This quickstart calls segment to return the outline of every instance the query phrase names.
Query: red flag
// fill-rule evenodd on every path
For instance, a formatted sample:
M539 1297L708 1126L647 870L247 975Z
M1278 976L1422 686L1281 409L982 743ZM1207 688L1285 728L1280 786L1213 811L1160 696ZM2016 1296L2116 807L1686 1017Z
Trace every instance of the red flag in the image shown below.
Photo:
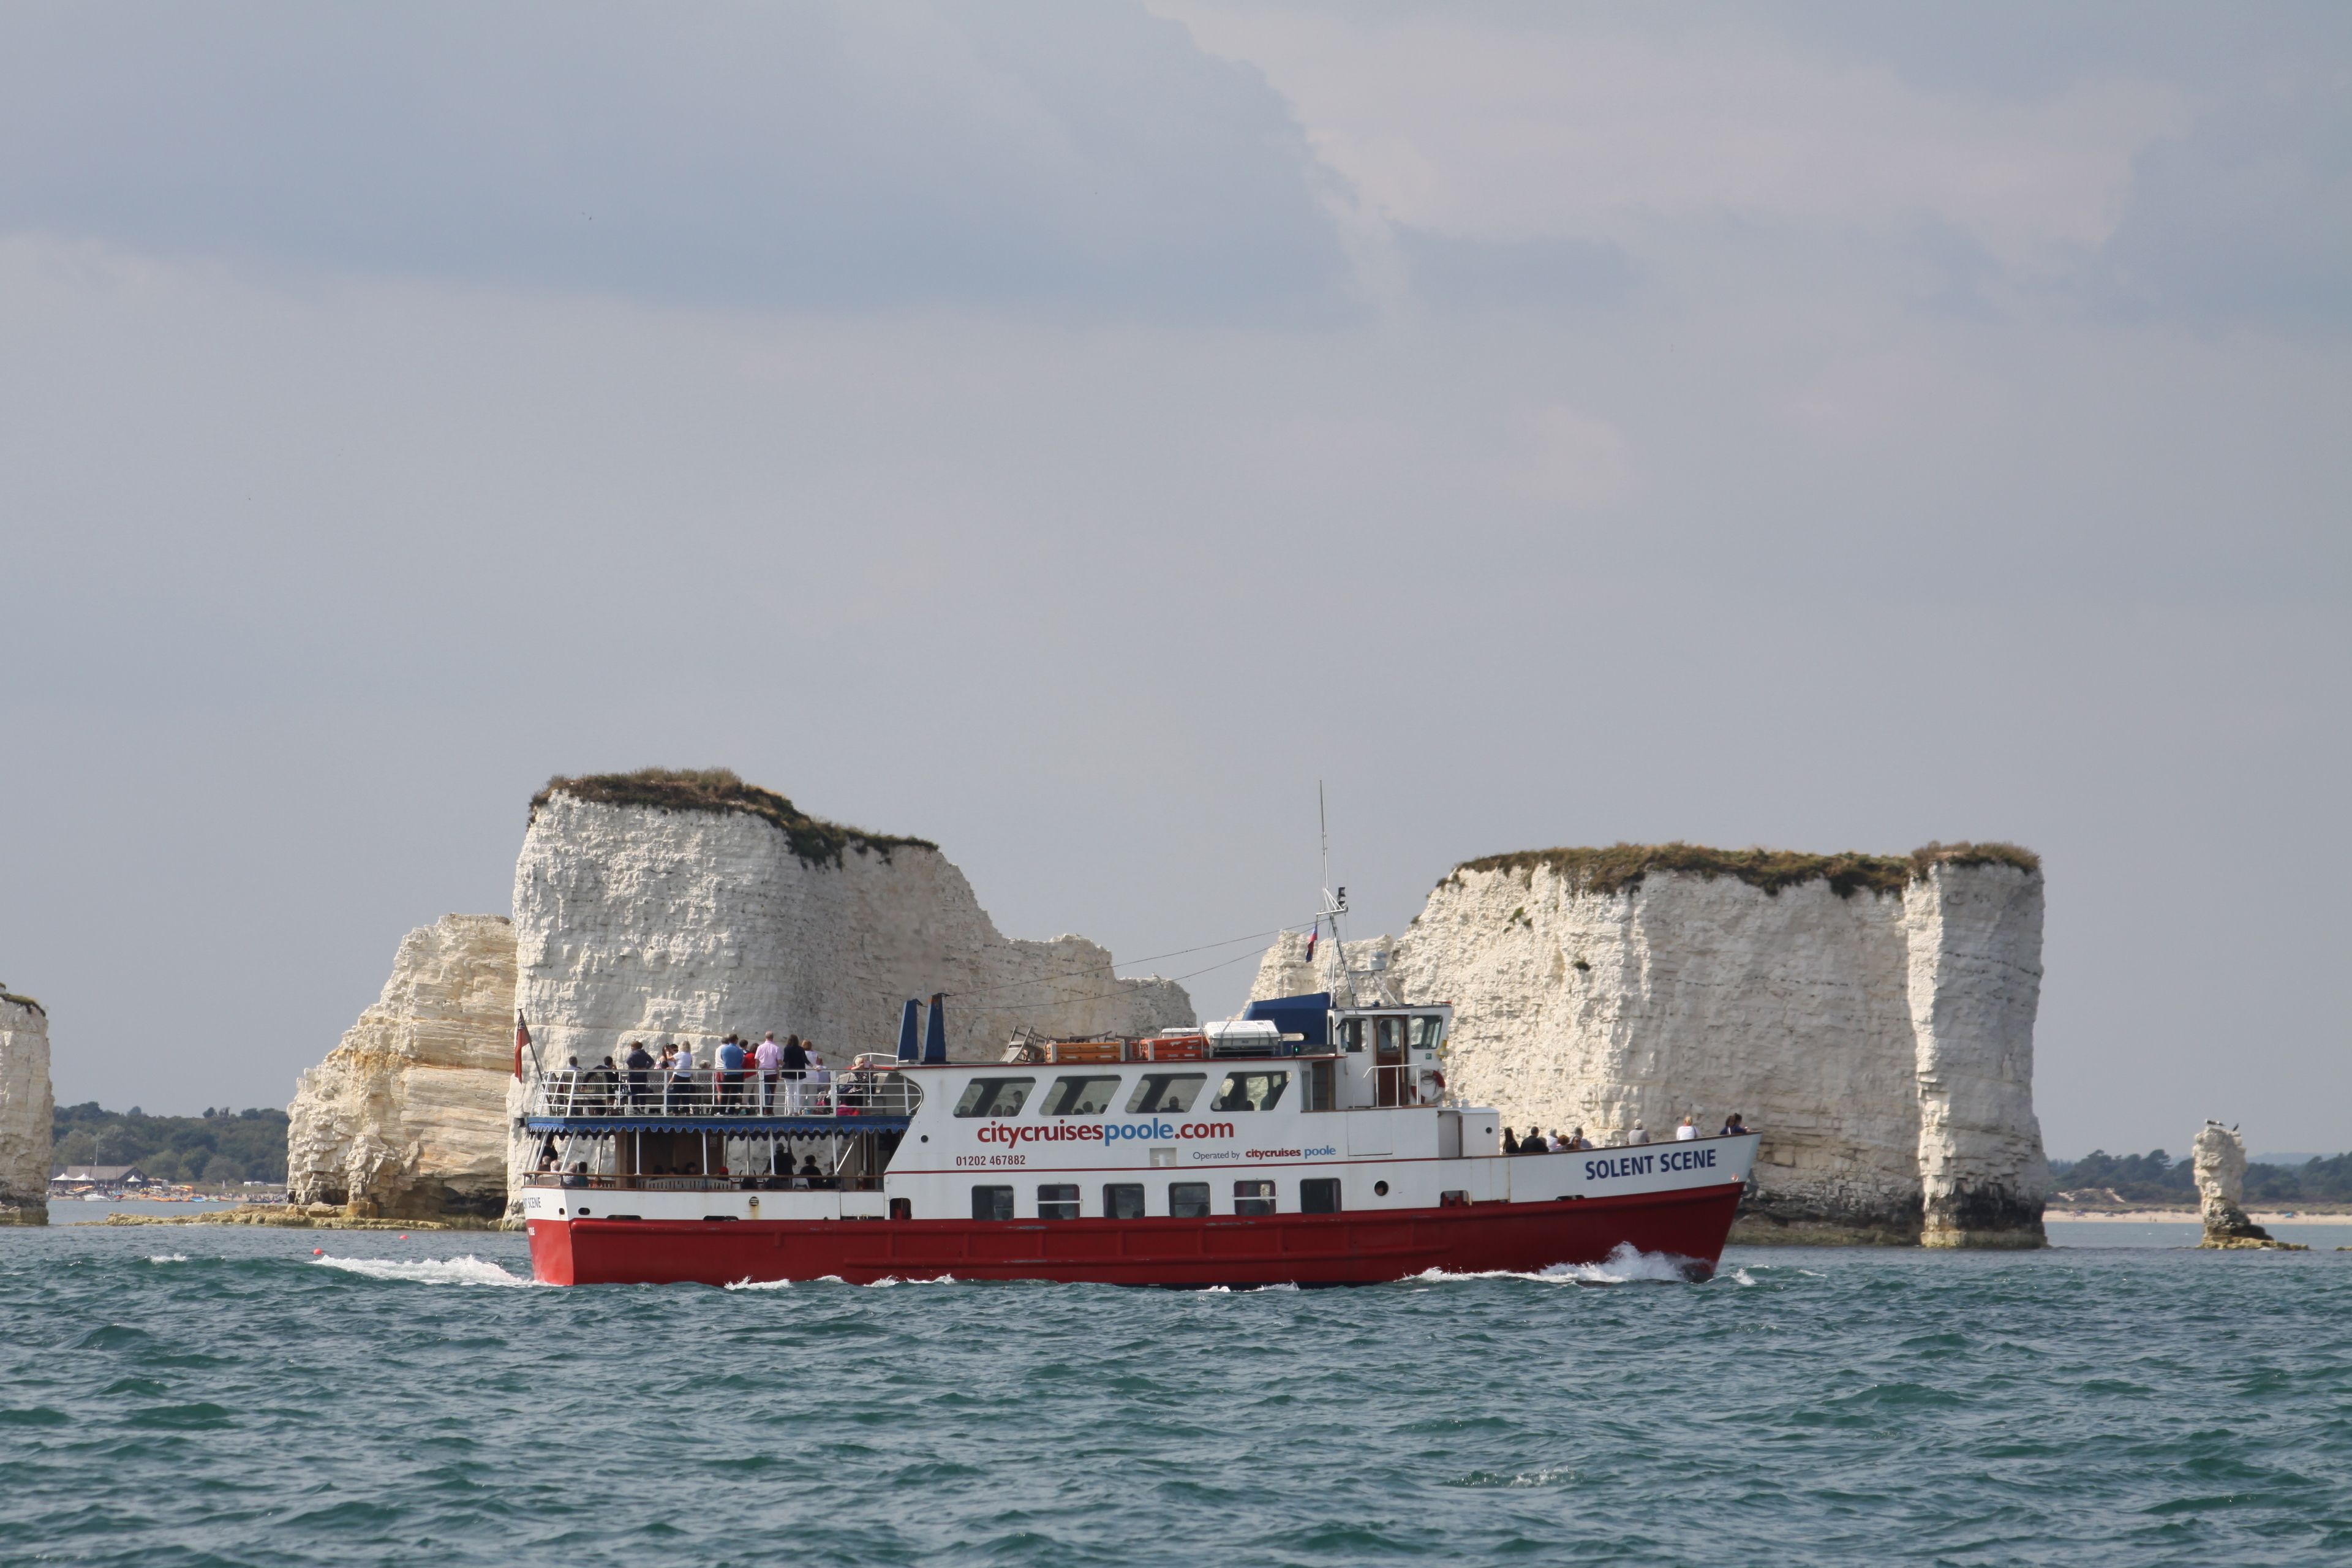
M1307 961L1311 963L1314 957L1317 944L1319 937L1319 925L1315 931L1311 932L1306 953Z
M516 1030L516 1037L513 1069L513 1076L519 1081L521 1078L520 1068L523 1052L530 1044L530 1038L522 1015L519 1010Z

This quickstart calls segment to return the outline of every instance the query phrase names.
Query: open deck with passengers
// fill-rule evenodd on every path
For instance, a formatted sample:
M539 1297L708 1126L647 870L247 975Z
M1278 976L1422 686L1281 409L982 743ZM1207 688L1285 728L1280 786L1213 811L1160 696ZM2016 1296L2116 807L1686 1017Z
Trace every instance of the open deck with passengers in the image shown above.
M1547 1154L1503 1154L1498 1112L1447 1103L1439 1054L1453 1016L1444 1005L1349 1007L1318 994L1252 1004L1249 1017L1141 1038L1013 1041L996 1063L948 1062L935 999L929 1042L917 1051L910 1015L897 1055L868 1055L824 1085L696 1076L694 1083L604 1084L550 1075L536 1085L523 1129L544 1151L524 1194L537 1272L553 1281L924 1277L1086 1279L1139 1284L1344 1283L1394 1279L1432 1268L1528 1269L1603 1258L1621 1242L1713 1265L1756 1149L1753 1136Z

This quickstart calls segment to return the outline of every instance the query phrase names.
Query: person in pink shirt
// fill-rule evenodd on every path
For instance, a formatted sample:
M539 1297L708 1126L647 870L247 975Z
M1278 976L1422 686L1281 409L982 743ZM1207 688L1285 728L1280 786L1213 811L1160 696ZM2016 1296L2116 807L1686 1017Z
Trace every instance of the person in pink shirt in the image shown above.
M762 1114L772 1114L775 1107L783 1052L771 1029L757 1047L754 1054L762 1086Z

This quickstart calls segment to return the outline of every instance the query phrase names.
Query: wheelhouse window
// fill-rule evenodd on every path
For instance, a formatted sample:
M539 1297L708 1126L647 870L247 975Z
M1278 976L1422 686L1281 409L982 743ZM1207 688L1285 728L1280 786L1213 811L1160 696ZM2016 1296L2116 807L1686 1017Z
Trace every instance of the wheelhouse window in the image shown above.
M1205 1073L1148 1073L1143 1075L1126 1104L1128 1114L1188 1113L1196 1097L1205 1083Z
M1042 1106L1043 1113L1049 1116L1098 1116L1104 1114L1114 1099L1120 1080L1118 1075L1066 1075L1056 1078Z
M994 1221L1013 1219L1013 1189L1009 1185L975 1185L972 1189L972 1217L976 1220Z
M1415 1015L1410 1020L1410 1044L1413 1049L1435 1049L1441 1042L1444 1019L1442 1015Z
M1140 1184L1109 1184L1104 1189L1104 1215L1116 1219L1134 1219L1145 1216L1145 1187Z
M1300 1212L1306 1214L1334 1214L1341 1212L1341 1182L1336 1178L1302 1179L1300 1185Z
M1020 1112L1035 1083L1034 1077L1005 1078L988 1077L971 1079L952 1113L959 1118L1015 1116Z
M1272 1110L1277 1105L1288 1082L1289 1074L1286 1071L1268 1072L1234 1072L1226 1075L1211 1109L1219 1111L1250 1111Z
M1343 1050L1349 1052L1360 1052L1364 1047L1364 1020L1360 1018L1349 1018L1341 1022L1339 1029L1339 1040Z
M1238 1180L1234 1186L1234 1213L1238 1215L1267 1215L1276 1213L1276 1183L1270 1179Z
M1079 1217L1080 1210L1079 1189L1076 1184L1042 1184L1038 1188L1038 1217L1043 1220L1073 1220Z
M1209 1184L1205 1182L1181 1182L1170 1184L1170 1213L1172 1217L1184 1218L1206 1217L1211 1214Z

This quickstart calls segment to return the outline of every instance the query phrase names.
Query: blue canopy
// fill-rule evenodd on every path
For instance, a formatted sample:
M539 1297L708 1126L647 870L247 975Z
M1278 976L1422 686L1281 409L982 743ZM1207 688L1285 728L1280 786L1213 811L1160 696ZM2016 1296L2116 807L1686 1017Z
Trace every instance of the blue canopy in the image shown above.
M1328 1046L1328 1016L1332 1000L1330 993L1312 994L1250 1002L1244 1017L1248 1020L1274 1021L1283 1034L1301 1034L1305 1046Z

